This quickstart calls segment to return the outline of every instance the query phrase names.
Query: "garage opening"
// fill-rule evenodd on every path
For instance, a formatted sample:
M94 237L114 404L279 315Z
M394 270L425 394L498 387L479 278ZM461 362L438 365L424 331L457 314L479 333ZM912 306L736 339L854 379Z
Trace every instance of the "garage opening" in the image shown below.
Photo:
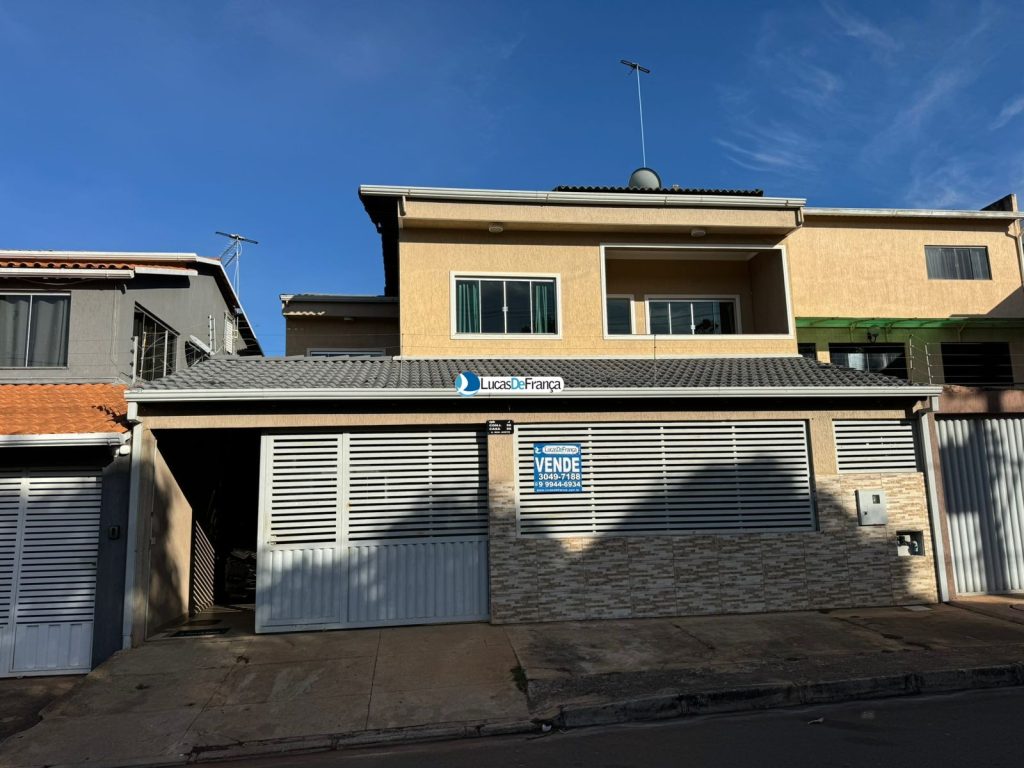
M157 513L150 573L150 612L149 633L185 637L253 633L254 624L259 483L260 431L223 429L219 430L154 430L160 454L183 499L165 492L166 521Z

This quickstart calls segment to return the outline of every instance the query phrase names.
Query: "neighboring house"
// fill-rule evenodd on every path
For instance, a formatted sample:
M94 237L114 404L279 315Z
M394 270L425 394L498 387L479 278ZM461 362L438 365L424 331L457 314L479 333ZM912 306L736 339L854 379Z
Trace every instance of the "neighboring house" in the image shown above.
M132 445L123 392L135 382L156 380L218 353L257 354L261 351L219 261L190 254L0 251L0 530L0 676L85 672L123 646L125 563L128 539L129 469Z
M193 510L207 506L210 491L190 483L200 461L193 446L233 453L220 493L238 500L232 518L257 546L256 630L281 631L468 620L508 622L812 609L933 602L947 594L939 527L938 484L922 420L930 420L940 385L822 363L798 354L802 317L848 316L849 281L837 287L835 309L802 311L825 298L815 273L851 253L847 273L873 274L872 254L890 254L881 269L912 261L921 265L907 293L935 291L925 274L926 246L986 246L999 289L975 295L966 311L979 312L1001 290L1020 293L1020 279L1008 280L1004 268L1015 259L1017 212L841 211L809 208L802 199L766 197L759 191L606 187L533 192L363 186L359 196L382 238L386 295L398 301L399 354L378 359L304 358L215 360L133 389L126 397L144 454ZM183 579L189 562L151 535L150 526L168 512L150 501L137 506L136 579L145 579L147 558L164 557ZM288 353L365 348L341 331L290 343ZM137 593L134 640L148 632L146 596ZM912 269L868 286L886 288L890 301ZM289 324L303 303L284 301ZM190 511L175 510L186 529Z
M400 354L399 334L398 303L396 296L354 296L327 294L280 295L286 326L286 354L319 357L380 357Z

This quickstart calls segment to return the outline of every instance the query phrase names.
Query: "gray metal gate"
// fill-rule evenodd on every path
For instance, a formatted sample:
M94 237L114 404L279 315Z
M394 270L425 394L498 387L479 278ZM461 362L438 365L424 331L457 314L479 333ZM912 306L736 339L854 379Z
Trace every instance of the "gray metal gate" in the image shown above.
M1024 592L1024 417L1003 417L937 418L943 481L957 591L962 594Z
M474 431L427 431L273 434L263 435L257 586L256 630L262 632L483 620L489 616L487 548L488 515L485 435Z

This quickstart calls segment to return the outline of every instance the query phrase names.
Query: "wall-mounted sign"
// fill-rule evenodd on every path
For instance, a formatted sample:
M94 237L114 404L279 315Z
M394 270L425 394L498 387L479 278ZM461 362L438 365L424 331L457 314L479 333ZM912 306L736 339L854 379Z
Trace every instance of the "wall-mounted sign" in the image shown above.
M468 397L480 394L497 396L514 395L531 395L560 394L564 389L563 377L513 376L480 376L470 371L464 371L457 376L454 382L455 391L462 396Z
M511 420L487 420L487 435L509 435L514 434L514 422Z
M534 476L534 491L540 493L579 493L583 491L582 478L583 468L582 443L534 443L533 452Z

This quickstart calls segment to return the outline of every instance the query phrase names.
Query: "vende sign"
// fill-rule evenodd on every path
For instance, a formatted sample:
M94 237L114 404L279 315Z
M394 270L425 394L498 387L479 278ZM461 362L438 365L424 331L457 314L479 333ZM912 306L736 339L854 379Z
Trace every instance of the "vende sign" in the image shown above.
M533 449L534 481L534 491L540 493L579 493L583 491L582 480L583 467L582 460L582 443L535 443Z

